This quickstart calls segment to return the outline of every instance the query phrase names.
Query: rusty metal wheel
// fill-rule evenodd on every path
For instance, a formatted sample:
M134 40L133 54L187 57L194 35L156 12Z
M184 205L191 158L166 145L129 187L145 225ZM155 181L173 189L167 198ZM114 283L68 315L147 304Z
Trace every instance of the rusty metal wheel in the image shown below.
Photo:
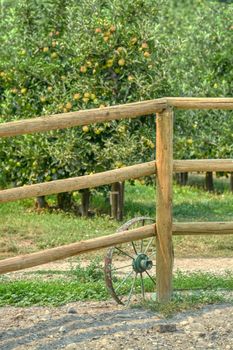
M120 304L127 305L134 300L138 300L140 295L145 298L147 292L153 292L156 284L155 277L155 260L156 256L155 245L155 239L154 237L128 243L124 243L116 246L109 249L106 255L104 265L105 280L108 291L116 302ZM116 231L120 232L135 228L149 224L154 223L154 219L147 217L138 217L127 222Z

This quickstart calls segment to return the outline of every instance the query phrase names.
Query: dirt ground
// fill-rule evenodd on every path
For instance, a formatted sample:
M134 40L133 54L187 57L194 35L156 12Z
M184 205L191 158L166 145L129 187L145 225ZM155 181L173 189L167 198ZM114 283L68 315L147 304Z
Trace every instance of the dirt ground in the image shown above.
M222 274L226 271L233 271L233 258L178 258L180 259L175 258L174 263L174 271L180 270L181 271L193 272L196 271L209 272L218 274ZM75 266L76 262L72 260L68 261L62 261L54 262L31 268L25 270L7 274L13 278L18 278L25 275L25 273L30 272L41 270L59 270L61 271L70 270L72 266ZM80 260L81 266L86 266L90 264L90 260Z
M180 313L169 319L165 319L160 315L147 310L127 308L118 305L112 301L102 302L78 302L57 308L37 307L24 308L6 307L0 308L0 350L48 350L63 349L70 350L75 349L80 350L95 349L102 350L109 349L140 350L175 349L186 350L194 349L233 350L233 305L217 305L207 306L197 311ZM216 259L175 259L175 270L192 271L198 270L222 273L227 270L233 271L233 259L223 258ZM70 263L59 262L43 266L43 269L70 269ZM15 274L11 277L23 277Z
M178 349L182 350L201 349L226 350L233 349L233 305L220 305L208 306L198 311L181 313L170 319L166 320L159 315L150 311L135 309L128 309L109 302L80 302L57 308L46 308L38 307L22 308L4 307L0 309L1 324L0 329L0 350L24 350L28 349L35 350L75 349L80 350L94 349L103 350L112 349L117 350L121 349L130 350L149 350Z

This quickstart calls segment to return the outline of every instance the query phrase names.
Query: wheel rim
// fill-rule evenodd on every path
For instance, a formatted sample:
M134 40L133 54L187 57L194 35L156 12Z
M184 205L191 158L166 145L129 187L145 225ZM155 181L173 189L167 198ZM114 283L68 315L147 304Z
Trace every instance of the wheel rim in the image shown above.
M106 285L110 294L117 303L127 305L134 299L140 297L145 298L147 292L151 291L155 288L156 282L154 277L155 275L155 237L127 243L126 243L113 247L106 253L104 268ZM148 217L140 217L131 220L126 223L117 230L117 232L125 231L137 227L152 223L154 220Z

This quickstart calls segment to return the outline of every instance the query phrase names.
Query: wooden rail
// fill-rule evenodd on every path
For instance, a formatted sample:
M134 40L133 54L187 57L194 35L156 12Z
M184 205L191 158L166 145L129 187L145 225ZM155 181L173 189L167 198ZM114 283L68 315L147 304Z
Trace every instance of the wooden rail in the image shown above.
M0 203L35 197L79 190L87 188L92 188L114 183L120 181L124 181L130 179L135 179L146 176L152 175L156 173L156 162L153 161L144 163L99 173L77 177L60 180L56 180L48 182L29 185L4 190L0 191ZM175 160L173 163L173 171L176 172L220 171L233 172L233 160L229 159L217 160Z
M49 182L30 185L0 191L0 203L40 196L59 193L62 192L68 192L82 189L89 188L97 187L102 185L114 183L118 181L123 181L129 179L133 179L153 174L156 172L156 167L155 162L150 162L146 163L140 164L135 165L108 171L94 174L60 180L51 181Z
M165 98L167 105L178 109L193 109L191 110L198 109L208 109L227 110L233 110L233 98L201 98L189 97L191 98L183 97L178 98L176 97L167 97L169 98Z
M131 241L156 236L157 246L157 278L158 290L157 297L159 302L166 302L170 300L172 293L172 267L173 263L172 244L172 235L226 234L233 234L233 222L223 222L205 223L201 222L189 223L172 223L172 172L215 171L224 171L233 172L233 160L229 159L223 160L173 160L172 151L172 109L212 109L233 110L233 98L182 98L170 97L161 99L140 102L98 109L86 110L11 122L0 124L0 138L66 128L128 118L135 118L139 116L157 114L157 162L150 162L96 174L54 181L0 191L0 203L21 199L77 190L99 186L129 179L133 179L157 173L157 225L150 225L140 228L76 243L39 252L0 261L0 274L43 264L53 261Z
M168 97L166 98L158 99L127 104L95 109L83 110L74 112L64 113L41 117L4 123L0 124L0 137L7 137L25 134L28 134L40 132L45 132L51 130L62 129L77 126L87 125L95 123L104 122L129 118L135 118L144 115L150 115L157 112L160 112L169 107L173 107L179 109L218 109L233 110L233 98L186 98Z
M0 274L21 270L55 261L101 249L102 249L119 244L143 239L155 236L157 233L157 229L155 224L147 225L136 229L115 233L111 235L78 242L29 254L6 259L0 261ZM229 234L233 234L233 222L190 222L182 223L174 223L172 230L174 235L200 235L213 234L218 235Z
M233 222L227 222L177 222L173 223L173 228L172 230L174 235L218 235L233 234Z
M166 101L162 99L155 100L145 101L127 104L95 109L83 110L74 112L64 113L23 120L16 121L0 124L0 137L6 137L41 132L45 132L51 130L61 129L92 124L97 123L128 118L134 118L145 115L151 115L166 108Z
M45 250L38 252L17 257L6 259L0 261L0 275L7 272L20 270L31 267L36 266L58 260L89 252L123 243L141 239L153 236L155 230L154 225L150 225L128 231L125 231L102 237L100 237L75 243Z
M173 168L174 172L206 172L210 171L221 172L233 172L233 159L204 159L200 160L174 160L173 164Z

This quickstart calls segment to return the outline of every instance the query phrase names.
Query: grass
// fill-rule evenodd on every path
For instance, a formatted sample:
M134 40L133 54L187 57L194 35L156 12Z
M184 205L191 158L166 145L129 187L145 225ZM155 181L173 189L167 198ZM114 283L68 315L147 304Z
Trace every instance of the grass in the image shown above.
M68 271L38 271L25 279L12 281L9 275L0 277L0 306L8 305L21 306L21 307L34 305L47 306L58 306L71 302L87 300L105 300L109 298L109 294L106 290L104 279L103 269L98 261L94 261L84 268L78 265ZM232 302L233 300L229 294L233 289L233 273L227 272L223 275L216 275L202 272L188 273L177 272L174 277L174 297L171 303L165 307L159 304L154 300L144 302L139 305L162 313L168 315L176 311L207 304L223 302ZM49 274L50 279L45 279L44 274ZM153 285L151 285L150 292L154 291ZM132 280L127 282L131 286ZM150 281L145 281L145 284Z
M104 300L108 298L108 294L105 288L103 270L98 259L94 259L87 267L82 267L77 263L75 267L73 266L67 271L54 270L56 271L43 270L34 272L26 272L24 279L12 281L11 277L7 275L0 277L0 306L6 305L23 306L39 305L44 306L59 306L73 301L96 300Z
M90 219L81 218L68 213L43 211L39 213L33 210L33 200L27 200L3 204L0 207L0 258L27 253L74 242L82 239L86 239L109 234L114 232L120 224L113 220L110 220L108 213L108 207L102 195L94 195L92 204L93 208L98 207L99 214ZM174 221L233 221L233 194L224 190L223 193L220 185L217 193L207 193L201 188L188 186L182 187L174 185ZM233 236L211 236L187 237L174 237L175 256L179 257L221 257L233 257ZM145 186L138 183L134 186L127 184L126 188L125 221L134 217L143 215L155 217L155 190L153 186Z
M68 281L59 279L52 282L35 280L31 281L26 280L10 282L3 282L0 286L0 306L8 305L21 306L23 307L35 305L48 306L57 306L76 301L93 300L105 300L107 297L107 293L102 282L91 282L81 283L77 281Z
M2 257L7 256L26 253L70 243L83 239L86 239L109 234L114 232L118 226L116 222L109 220L108 215L97 216L93 219L80 218L68 213L56 212L44 212L38 213L31 210L33 205L32 201L22 201L20 202L8 203L1 206L0 211L0 224L1 230L0 239L1 253Z
M68 213L43 211L39 213L33 210L33 200L27 200L0 205L0 258L22 254L103 235L107 235L114 232L120 224L109 218L107 205L102 195L98 194L93 198L92 207L99 207L97 215L90 219L81 218ZM22 279L12 279L11 275L0 276L0 306L7 305L23 306L38 305L45 305L56 306L79 300L103 300L109 298L105 286L102 267L96 261L85 267L80 266L75 258L69 271L49 271L25 272ZM229 272L221 276L199 272L190 274L178 272L174 277L174 287L176 291L172 302L165 306L159 304L154 300L143 303L143 307L151 308L168 316L175 312L198 307L211 303L232 302L232 298L229 294L233 289L233 275ZM174 221L233 221L233 194L227 191L225 185L218 187L217 193L207 193L199 186L189 186L181 187L174 185ZM184 237L174 237L175 257L233 257L233 236ZM145 186L138 183L134 186L126 184L125 222L133 217L144 215L155 218L155 190L153 186ZM102 260L104 252L98 252L97 256ZM144 282L149 286L149 280ZM48 200L53 201L53 196Z

